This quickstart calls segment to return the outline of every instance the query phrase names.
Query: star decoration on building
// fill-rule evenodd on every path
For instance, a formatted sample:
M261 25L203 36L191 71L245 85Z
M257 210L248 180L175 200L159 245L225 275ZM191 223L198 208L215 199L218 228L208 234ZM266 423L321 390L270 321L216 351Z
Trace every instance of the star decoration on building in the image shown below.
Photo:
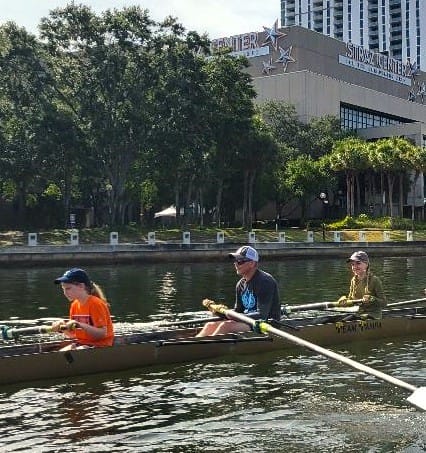
M408 100L414 102L416 99L416 95L413 89L412 88L409 92L408 96Z
M426 85L424 81L422 83L418 85L417 97L418 95L421 99L422 104L424 102L424 98L426 94Z
M409 76L407 77L412 77L413 79L420 73L420 69L415 61L412 64L410 58L408 58L406 63L406 67L407 65L409 69L409 73L405 75Z
M414 79L413 80L413 84L408 94L408 100L414 102L416 102L419 97L420 101L423 105L424 104L424 100L426 93L426 83L425 81L419 82Z
M262 46L268 45L270 44L276 50L277 50L279 37L280 38L286 36L286 34L279 31L278 28L278 20L276 20L273 26L270 28L263 26L264 30L266 33L266 38L264 42L263 41Z
M276 65L275 67L272 63L272 57L270 57L269 61L262 61L263 68L262 71L263 74L270 75L270 72L275 69L276 69Z
M297 61L291 56L292 48L294 46L291 46L286 49L284 49L281 47L279 47L280 57L274 62L277 63L282 63L284 72L288 71L287 70L288 63Z

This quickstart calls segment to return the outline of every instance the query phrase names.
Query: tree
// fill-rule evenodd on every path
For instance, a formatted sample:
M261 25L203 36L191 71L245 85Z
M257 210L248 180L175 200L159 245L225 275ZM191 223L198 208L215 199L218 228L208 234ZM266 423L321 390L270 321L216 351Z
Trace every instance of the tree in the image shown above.
M170 198L173 194L177 215L177 221L180 222L180 207L184 207L184 223L188 222L190 215L190 206L200 186L202 176L205 172L205 157L208 149L211 145L209 125L209 99L206 89L206 75L203 70L205 62L198 49L207 49L208 41L194 32L185 33L184 29L171 18L162 23L164 32L156 43L152 63L154 71L158 73L158 83L153 91L154 108L153 112L152 145L157 163L163 176L162 186Z
M308 123L301 128L301 143L299 146L300 153L308 154L314 158L318 159L330 152L337 141L353 136L352 131L348 132L341 129L340 119L331 115L327 115L323 117L314 118Z
M284 171L283 182L286 188L290 191L299 199L301 208L301 223L303 224L306 219L306 210L312 198L317 198L322 189L330 183L330 178L321 162L312 158L311 156L301 155L289 161Z
M402 178L410 162L407 156L410 152L413 145L405 139L397 137L392 137L378 140L370 145L370 151L372 155L371 159L374 163L374 167L383 171L387 179L388 193L388 204L390 217L393 217L393 199L394 183L398 176L400 181L399 190L399 203L400 215L402 216L403 195Z
M281 101L268 101L258 106L258 110L265 123L269 126L272 135L278 144L283 145L288 149L296 151L296 155L301 153L300 149L305 140L304 135L305 126L298 118L295 106Z
M82 178L80 182L85 199L95 203L100 200L107 208L108 224L124 223L127 201L126 186L131 168L138 156L147 145L147 139L152 123L152 97L151 93L152 81L155 77L151 63L151 46L153 21L149 19L147 11L136 7L125 8L121 10L108 10L98 16L87 6L73 4L52 11L49 17L43 19L40 26L41 37L47 41L57 80L62 89L62 101L74 114L75 123L85 138L87 154L82 163Z
M355 213L355 188L357 192L357 208L359 213L360 207L361 199L359 176L360 172L368 168L369 164L366 141L358 138L346 138L335 143L331 152L327 157L331 169L335 171L342 171L346 174L347 206L347 215L352 217Z
M268 127L259 116L254 116L252 124L252 129L246 138L245 145L240 152L240 167L244 175L243 182L244 193L243 200L243 225L246 229L251 230L253 221L253 196L256 178L260 174L267 168L272 167L277 155L278 148L276 143L273 139Z
M413 195L411 201L411 214L412 222L414 222L415 214L415 190L417 183L419 177L426 172L426 146L421 147L415 146L411 147L407 148L406 157L414 171L414 176L412 184L412 193ZM422 217L424 214L424 209L422 209Z
M46 111L50 108L54 94L49 81L45 76L45 55L43 46L38 42L34 36L10 22L0 28L0 129L1 143L0 166L4 179L9 181L9 187L14 187L13 195L17 208L17 222L22 225L26 223L26 209L31 199L35 202L37 198L44 189L42 181L46 162L49 158L41 144L43 136L41 125L45 119Z
M232 56L227 53L218 53L208 60L204 68L207 78L207 86L209 101L209 122L213 140L213 144L208 153L208 165L216 195L214 208L219 226L222 220L222 206L224 190L229 190L232 177L240 172L241 155L243 155L246 144L246 139L252 131L252 119L254 112L253 100L255 96L251 78L244 70L249 65L246 58ZM244 203L244 211L248 206Z

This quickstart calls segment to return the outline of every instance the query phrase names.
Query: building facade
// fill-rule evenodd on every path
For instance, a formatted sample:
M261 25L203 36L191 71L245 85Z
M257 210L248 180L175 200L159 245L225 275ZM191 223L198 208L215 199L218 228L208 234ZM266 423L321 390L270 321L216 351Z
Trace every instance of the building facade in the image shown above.
M408 60L422 70L426 72L426 55L421 53L421 49L426 49L426 5L424 0L281 0L281 26L288 26L297 25L346 42L351 42L364 48L385 54L390 57L404 61Z
M254 32L213 41L213 46L231 46L235 54L243 54L249 58L250 65L248 69L253 78L253 84L257 93L256 102L261 103L270 100L284 101L294 105L300 120L306 123L317 117L332 115L340 119L342 128L356 130L358 134L368 140L396 136L408 138L419 146L426 146L426 74L409 62L404 63L400 60L349 42L338 40L300 26L278 28L277 22L271 27L265 27L263 32ZM413 204L423 211L424 203L423 177L419 179L407 196L407 205Z

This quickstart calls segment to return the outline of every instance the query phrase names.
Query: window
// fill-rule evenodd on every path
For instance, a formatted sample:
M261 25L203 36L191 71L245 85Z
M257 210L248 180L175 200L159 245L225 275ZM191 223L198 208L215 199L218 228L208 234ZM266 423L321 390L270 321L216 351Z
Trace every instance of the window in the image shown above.
M401 124L414 122L411 120L407 119L363 108L347 104L342 103L340 107L340 114L341 128L347 130L363 129L373 127L386 126L394 124Z

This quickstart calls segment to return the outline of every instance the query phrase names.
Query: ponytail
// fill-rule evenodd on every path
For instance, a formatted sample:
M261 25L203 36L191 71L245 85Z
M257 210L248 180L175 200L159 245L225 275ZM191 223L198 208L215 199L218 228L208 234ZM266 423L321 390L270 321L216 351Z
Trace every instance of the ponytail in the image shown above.
M108 302L104 293L100 286L94 282L91 282L91 286L89 290L89 293L101 299L102 300L109 306Z

